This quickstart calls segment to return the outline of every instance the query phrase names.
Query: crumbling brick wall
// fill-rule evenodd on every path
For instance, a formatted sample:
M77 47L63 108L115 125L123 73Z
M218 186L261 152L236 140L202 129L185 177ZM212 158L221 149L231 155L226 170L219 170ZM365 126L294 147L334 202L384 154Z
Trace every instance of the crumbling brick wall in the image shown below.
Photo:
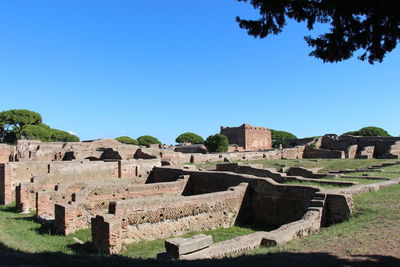
M155 168L149 177L149 181L156 182L167 180L173 180L180 175L190 175L190 179L185 190L184 194L189 195L202 194L227 190L228 187L232 187L244 182L250 184L249 195L251 206L246 209L241 217L244 220L249 220L249 222L254 222L265 225L274 226L278 226L300 219L304 214L309 206L311 200L315 193L321 191L318 187L298 185L280 184L269 178L261 178L251 175L217 171L201 171L172 168ZM253 174L263 176L267 173L257 174L255 171ZM345 213L342 218L343 220L347 218ZM259 172L264 172L269 170L262 170ZM335 206L332 210L334 213ZM290 179L290 176L285 177Z
M0 163L6 163L14 161L15 149L15 147L5 144L0 144Z
M141 199L126 201L120 201L111 203L110 208L110 213L114 215L98 216L92 219L92 239L99 252L111 254L119 252L122 241L127 242L136 242L144 240L151 240L184 234L193 231L201 231L213 229L220 227L228 227L233 225L236 220L243 202L247 184L242 184L227 191L194 196L170 198L154 198L145 200Z
M0 164L0 204L9 204L15 200L15 189L18 184L30 181L31 177L41 174L48 173L49 169L49 163L27 162L11 162L6 164Z
M146 179L141 177L134 177L132 178L115 178L107 179L91 180L73 183L62 183L55 186L54 190L50 189L46 191L39 190L35 190L36 194L36 199L35 203L36 207L36 216L43 219L49 219L54 218L54 204L66 204L71 203L83 198L90 193L90 189L93 189L107 187L114 189L116 184L119 187L126 189L133 185L144 184Z
M35 210L36 192L52 190L58 185L64 183L78 183L84 181L119 178L126 178L141 177L145 180L153 167L156 166L161 166L161 160L126 160L128 161L110 162L95 161L71 162L59 162L51 163L49 166L50 173L35 176L28 182L20 183L15 190L17 192L16 197L17 206L24 211Z
M57 203L55 206L55 226L58 232L65 235L72 233L79 229L88 228L90 225L90 219L95 216L107 213L109 209L109 205L111 201L134 199L138 198L142 200L155 196L160 197L172 197L181 195L187 183L187 178L183 177L174 182L138 185L129 185L118 183L110 185L98 185L84 191L77 193L74 202L70 203Z

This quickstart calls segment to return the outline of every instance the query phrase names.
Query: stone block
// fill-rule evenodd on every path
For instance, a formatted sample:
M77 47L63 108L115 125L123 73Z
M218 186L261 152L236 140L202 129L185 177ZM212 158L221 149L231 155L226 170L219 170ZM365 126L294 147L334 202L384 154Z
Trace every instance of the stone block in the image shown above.
M183 238L179 237L171 239L165 241L165 246L166 250L169 254L175 258L179 258L180 255L182 255L194 252L205 248L208 247L213 244L212 237L213 236L209 235L200 234L189 238Z

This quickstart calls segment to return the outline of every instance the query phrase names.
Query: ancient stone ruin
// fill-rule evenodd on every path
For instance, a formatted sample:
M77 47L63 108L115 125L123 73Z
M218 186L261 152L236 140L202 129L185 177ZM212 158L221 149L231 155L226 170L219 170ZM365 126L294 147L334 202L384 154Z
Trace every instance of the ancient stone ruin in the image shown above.
M29 140L18 141L17 146L0 145L0 204L9 204L15 201L18 210L22 212L34 212L37 221L51 225L60 235L67 235L81 229L90 228L94 245L100 253L115 254L120 252L124 244L181 236L194 231L203 231L236 225L261 225L265 230L214 244L208 236L201 235L191 238L175 238L166 242L166 252L160 254L159 258L196 259L221 257L263 246L279 245L294 238L305 235L324 227L345 220L353 213L352 195L400 182L396 179L388 180L383 177L375 177L378 183L370 185L359 185L355 182L331 180L326 178L337 176L351 177L351 170L321 174L318 170L295 167L288 169L287 173L265 168L259 164L246 164L232 163L239 160L322 158L363 158L378 157L393 158L399 155L397 138L384 139L326 136L309 140L292 141L282 149L271 149L271 137L269 129L245 125L235 128L221 128L221 132L227 134L230 141L246 150L256 150L224 153L198 153L191 148L183 152L178 152L172 147L155 146L145 147L125 145L110 139L71 143L45 143ZM188 163L218 162L214 170L201 170ZM340 189L325 189L319 185L339 185ZM368 171L378 171L381 166L371 166Z
M272 148L271 131L264 127L255 127L248 124L244 124L238 127L221 127L220 134L227 136L230 145L237 145L236 150L241 151L239 150L250 151L267 150Z

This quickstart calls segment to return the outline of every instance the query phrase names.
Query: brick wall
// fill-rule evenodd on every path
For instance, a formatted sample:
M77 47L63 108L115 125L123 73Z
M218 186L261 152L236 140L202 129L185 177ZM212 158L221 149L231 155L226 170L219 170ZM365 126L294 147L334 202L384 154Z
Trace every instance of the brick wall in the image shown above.
M88 228L90 225L90 219L95 216L107 213L109 209L109 205L111 201L134 199L139 198L143 200L150 197L171 197L181 195L185 187L188 178L186 177L173 182L139 185L128 185L120 183L116 183L111 185L98 185L77 194L74 202L70 204L64 202L58 202L55 206L55 225L58 232L64 234L64 235L72 233L79 229Z
M238 127L221 127L220 134L227 136L229 144L234 144L244 148L245 150L250 151L264 150L271 149L272 145L271 132L267 128L263 127L255 127L248 124L244 124Z
M220 192L194 196L171 198L156 198L145 200L141 199L135 200L113 202L110 206L110 214L103 216L98 216L92 220L92 239L99 252L111 254L119 252L123 240L126 243L147 240L153 240L170 236L182 235L188 232L209 230L221 227L228 227L234 224L241 208L247 186L247 184L242 184L225 192Z

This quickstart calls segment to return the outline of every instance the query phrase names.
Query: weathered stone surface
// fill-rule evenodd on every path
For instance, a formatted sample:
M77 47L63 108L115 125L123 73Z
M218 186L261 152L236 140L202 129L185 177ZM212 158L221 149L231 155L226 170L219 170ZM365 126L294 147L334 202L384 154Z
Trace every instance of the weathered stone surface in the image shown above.
M344 151L336 150L320 149L314 148L310 146L306 146L304 150L303 157L304 158L345 158L345 153Z
M301 167L292 167L288 170L287 175L294 176L299 176L307 178L316 178L314 179L323 178L329 175L327 174L322 173L318 173L316 172L320 169L309 169Z
M191 145L186 145L176 146L174 150L175 152L190 153L207 153L208 150L207 149L203 144L189 144Z
M179 237L171 239L165 241L165 247L167 252L175 258L179 258L182 255L194 252L203 249L212 245L213 244L212 237L213 236L209 235L200 234L189 238L183 238Z
M305 236L320 229L321 224L322 212L322 208L320 209L311 209L306 213L302 219L282 226L275 230L267 233L262 240L262 245L269 246L274 246L281 245L293 239L298 237Z
M346 150L346 158L352 159L356 157L356 154L358 149L358 145L350 145Z
M251 234L230 239L225 241L219 242L214 244L209 247L199 251L180 256L179 259L186 260L211 259L216 258L222 258L227 256L245 252L261 247L262 240L267 233L268 232L257 232Z
M374 154L374 151L375 147L373 146L366 146L361 150L360 150L358 154L357 153L356 158L361 159L369 159L373 158Z

